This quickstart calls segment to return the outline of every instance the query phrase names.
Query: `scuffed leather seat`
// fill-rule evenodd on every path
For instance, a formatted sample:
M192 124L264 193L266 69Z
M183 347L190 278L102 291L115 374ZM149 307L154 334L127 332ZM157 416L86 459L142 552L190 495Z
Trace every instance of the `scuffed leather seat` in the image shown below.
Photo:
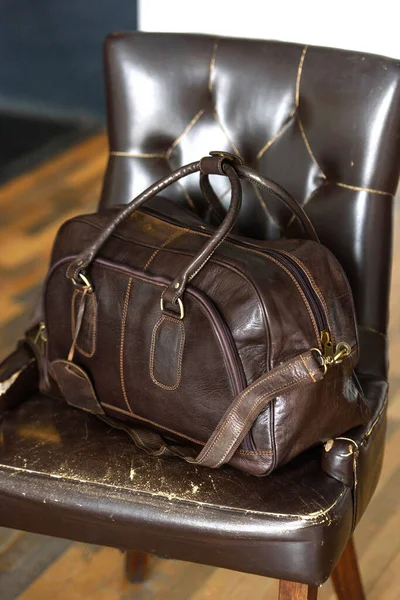
M59 402L36 395L5 415L1 427L0 466L0 525L128 549L135 549L310 584L320 584L330 575L377 484L382 463L386 418L387 383L386 340L391 253L392 201L399 173L400 125L400 68L395 60L351 52L266 41L240 40L189 35L129 33L110 36L105 50L109 114L110 156L101 206L127 202L158 177L215 149L241 154L246 163L285 186L305 208L323 241L341 261L352 285L360 329L361 356L358 374L374 412L370 424L347 433L323 450L318 447L262 480L226 468L214 471L173 460L151 458L136 449L125 434ZM244 234L259 238L297 234L287 214L259 189L246 188L239 228ZM207 218L208 209L200 195L196 176L168 189L165 195ZM225 190L216 182L223 203Z

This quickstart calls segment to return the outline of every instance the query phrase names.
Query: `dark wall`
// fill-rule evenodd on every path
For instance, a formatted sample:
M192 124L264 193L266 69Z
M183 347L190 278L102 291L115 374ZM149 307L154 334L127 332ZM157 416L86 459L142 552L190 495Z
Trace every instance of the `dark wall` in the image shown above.
M18 106L23 105L57 111L104 116L104 98L102 74L102 42L107 33L114 31L136 29L137 23L136 0L0 0L0 100L2 105Z

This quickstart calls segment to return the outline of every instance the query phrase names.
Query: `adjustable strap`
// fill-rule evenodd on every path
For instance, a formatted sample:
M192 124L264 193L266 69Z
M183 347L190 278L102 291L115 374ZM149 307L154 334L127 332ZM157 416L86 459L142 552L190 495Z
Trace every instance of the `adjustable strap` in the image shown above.
M190 463L216 468L229 461L251 428L256 418L271 400L291 389L305 386L317 382L323 378L323 372L315 352L311 351L298 355L276 367L258 379L235 398L233 402L226 411L209 439L197 457L195 448L167 443L159 434L139 426L134 426L102 416L103 420L114 426L127 432L131 437L137 446L154 456L167 455L173 455L178 456Z
M271 400L292 388L298 388L318 381L324 377L315 352L310 351L305 354L301 354L281 364L262 376L236 397L221 419L213 433L200 453L195 460L188 459L188 461L214 468L218 467L229 461L251 428L255 420Z

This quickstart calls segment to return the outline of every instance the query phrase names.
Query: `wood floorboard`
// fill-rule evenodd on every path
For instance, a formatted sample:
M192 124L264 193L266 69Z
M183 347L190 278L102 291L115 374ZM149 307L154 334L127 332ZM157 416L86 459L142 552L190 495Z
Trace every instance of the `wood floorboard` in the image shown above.
M11 350L17 337L22 333L41 281L47 271L52 241L59 226L68 218L80 213L94 210L98 201L107 156L107 142L104 134L99 134L3 186L0 192L0 357ZM18 600L147 600L161 598L165 600L265 600L277 598L277 582L265 578L182 562L153 558L148 580L142 585L129 584L124 577L122 554L117 550L73 543L56 551L48 552L50 563L32 569L32 581L26 576L26 586L19 593ZM390 334L391 382L392 391L389 412L388 440L382 476L377 491L357 529L355 538L368 600L400 600L400 452L400 340L400 213L396 210ZM14 533L10 532L9 546L14 548L13 553L7 554L7 532L0 531L0 585L2 580L2 565L7 565L7 577L21 577L21 568ZM331 600L335 597L329 581L320 591L319 600ZM45 543L35 538L34 543L42 546L45 556ZM30 534L19 534L18 540L25 535L28 543Z

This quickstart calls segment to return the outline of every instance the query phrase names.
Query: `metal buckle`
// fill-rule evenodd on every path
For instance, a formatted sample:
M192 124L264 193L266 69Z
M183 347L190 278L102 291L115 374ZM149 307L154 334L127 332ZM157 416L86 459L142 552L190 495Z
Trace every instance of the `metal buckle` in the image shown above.
M338 364L342 362L343 359L351 354L351 348L349 344L345 342L339 342L336 347L335 352L334 359L334 364Z
M180 320L184 319L184 306L182 301L179 297L177 300L177 303L179 307L180 311L180 312L179 316L173 312L168 310L164 308L164 301L162 296L161 295L160 304L160 308L162 313L165 314L170 315Z

